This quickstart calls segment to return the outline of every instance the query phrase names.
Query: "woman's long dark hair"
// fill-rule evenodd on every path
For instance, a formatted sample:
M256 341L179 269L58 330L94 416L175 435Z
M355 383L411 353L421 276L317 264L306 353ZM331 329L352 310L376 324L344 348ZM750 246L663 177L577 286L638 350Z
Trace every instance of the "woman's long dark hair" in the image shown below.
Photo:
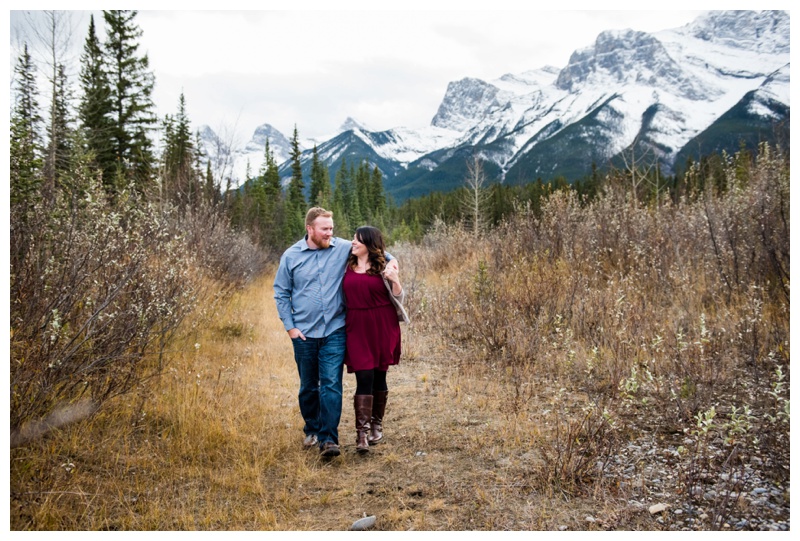
M367 274L374 275L378 275L383 272L386 266L385 251L385 245L382 233L379 229L371 226L362 226L356 229L355 235L357 240L366 246L368 253L368 260L371 267L367 270ZM358 261L356 256L351 253L348 259L348 265L351 269L355 269Z

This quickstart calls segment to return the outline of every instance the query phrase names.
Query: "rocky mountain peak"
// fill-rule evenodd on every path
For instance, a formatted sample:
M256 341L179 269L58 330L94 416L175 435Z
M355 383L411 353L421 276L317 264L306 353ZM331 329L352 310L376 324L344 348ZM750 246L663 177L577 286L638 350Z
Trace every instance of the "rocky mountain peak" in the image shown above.
M477 123L493 105L497 105L495 99L499 91L496 86L476 78L466 78L449 83L444 98L431 122L432 126L461 131L465 131Z
M572 92L578 87L598 77L610 77L610 81L621 83L635 82L641 84L682 84L680 68L670 56L661 42L652 35L641 31L624 30L602 32L597 38L594 45L574 52L571 56L568 65L560 72L555 85L560 89Z
M688 33L694 37L705 41L730 47L764 53L788 54L790 49L790 34L789 30L790 18L788 11L737 11L729 10L711 12L699 18L686 26Z
M351 130L360 130L369 131L369 129L360 122L356 120L351 117L347 117L339 129L339 133Z

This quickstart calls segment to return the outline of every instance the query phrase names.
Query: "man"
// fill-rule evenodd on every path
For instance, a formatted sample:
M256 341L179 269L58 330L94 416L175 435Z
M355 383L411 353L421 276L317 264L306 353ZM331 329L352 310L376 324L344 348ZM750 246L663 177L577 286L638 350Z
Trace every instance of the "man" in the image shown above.
M299 400L300 411L305 422L303 447L308 449L317 444L323 457L339 456L338 429L342 406L342 380L345 351L345 308L341 285L344 277L346 264L352 246L350 241L333 236L333 213L319 207L315 207L308 210L305 221L307 235L285 251L281 258L274 282L275 299L279 315L292 342L300 379ZM396 268L397 262L387 253L387 260Z

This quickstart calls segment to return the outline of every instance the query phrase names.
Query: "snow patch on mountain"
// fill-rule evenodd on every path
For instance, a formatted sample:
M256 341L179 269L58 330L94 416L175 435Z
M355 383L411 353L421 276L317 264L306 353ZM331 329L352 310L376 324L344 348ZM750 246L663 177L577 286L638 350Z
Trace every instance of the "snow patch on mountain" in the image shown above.
M400 127L376 133L353 118L348 118L331 138L301 142L301 150L325 148L320 157L329 164L338 161L356 137L382 158L404 166L423 158L422 166L432 169L438 166L432 152L472 146L506 170L534 147L577 123L585 122L587 139L602 136L608 158L629 147L637 137L644 137L668 160L750 92L756 92L749 104L751 112L764 116L775 115L774 101L789 105L789 12L766 11L712 11L681 27L652 33L627 29L601 32L591 44L575 51L563 69L550 66L502 76L489 82L472 77L450 82L440 105L429 126L421 128ZM252 172L257 172L263 162L264 144L267 138L278 162L290 159L290 145L284 136L266 124L258 128L249 143L235 155L234 175L242 182L248 161Z

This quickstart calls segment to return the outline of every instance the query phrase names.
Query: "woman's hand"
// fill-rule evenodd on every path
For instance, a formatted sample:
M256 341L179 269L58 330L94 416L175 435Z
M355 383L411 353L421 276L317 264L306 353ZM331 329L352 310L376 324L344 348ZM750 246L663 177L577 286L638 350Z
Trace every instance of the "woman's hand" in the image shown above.
M395 265L394 267L387 265L383 273L387 280L394 283L399 283L399 274L398 270Z
M398 296L402 293L402 287L399 280L399 273L396 267L397 266L391 267L388 264L384 271L383 275L390 283L393 295Z

